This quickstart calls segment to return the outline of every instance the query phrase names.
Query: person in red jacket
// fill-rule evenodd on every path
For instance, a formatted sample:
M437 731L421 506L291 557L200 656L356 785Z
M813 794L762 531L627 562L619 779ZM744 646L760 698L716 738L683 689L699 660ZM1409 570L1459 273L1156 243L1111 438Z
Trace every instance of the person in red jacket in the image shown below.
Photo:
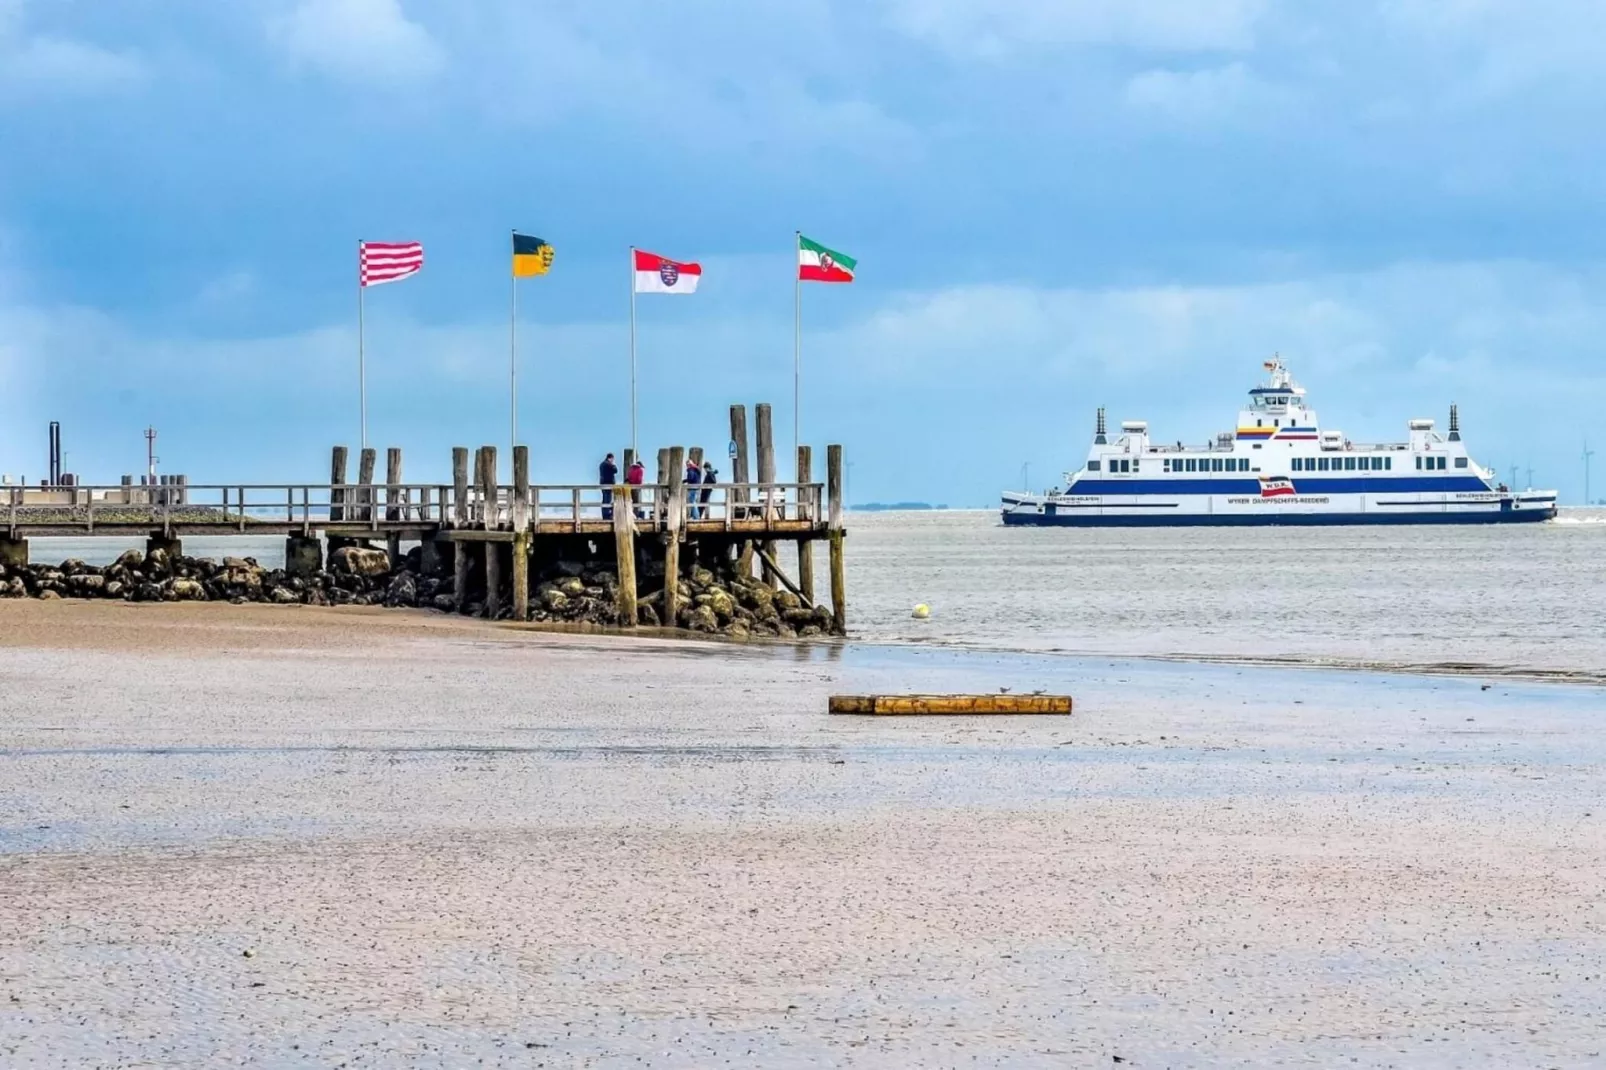
M638 457L629 467L626 474L626 483L634 488L638 488L644 484L645 468L642 462ZM640 507L641 493L639 489L632 489L630 493L635 515L638 519L644 518Z

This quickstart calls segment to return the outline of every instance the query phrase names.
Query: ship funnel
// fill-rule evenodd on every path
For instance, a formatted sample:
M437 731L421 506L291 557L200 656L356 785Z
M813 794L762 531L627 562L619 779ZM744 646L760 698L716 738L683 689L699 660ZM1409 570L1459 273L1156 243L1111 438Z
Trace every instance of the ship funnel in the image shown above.
M1106 414L1104 407L1100 406L1097 410L1095 440L1095 444L1107 444Z
M1448 437L1450 441L1460 441L1460 435L1458 413L1458 408L1456 404L1452 403L1450 407Z

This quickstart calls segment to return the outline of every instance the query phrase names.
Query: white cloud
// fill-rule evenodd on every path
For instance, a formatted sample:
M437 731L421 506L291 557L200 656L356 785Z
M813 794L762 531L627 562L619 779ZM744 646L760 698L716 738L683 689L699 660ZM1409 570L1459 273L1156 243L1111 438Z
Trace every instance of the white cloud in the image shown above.
M1561 81L1599 85L1606 81L1606 37L1597 29L1603 11L1595 0L1381 0L1378 8L1386 31L1444 63L1444 93L1474 101L1539 83Z
M115 51L74 39L28 30L22 0L0 0L0 99L10 96L34 97L45 95L86 95L116 90L139 82L147 76L147 68L136 53Z
M402 85L423 80L439 72L446 64L446 52L420 23L408 19L398 0L300 0L289 13L269 20L269 36L296 65L308 67L335 79L362 84Z
M1280 105L1279 95L1268 85L1254 76L1241 61L1224 66L1190 71L1155 69L1142 72L1129 79L1123 93L1124 102L1132 111L1173 123L1188 125L1244 124L1265 117Z
M1264 0L884 0L891 24L900 31L956 55L997 56L1052 47L1109 45L1158 50L1205 51L1240 51L1252 47L1256 24L1266 6Z

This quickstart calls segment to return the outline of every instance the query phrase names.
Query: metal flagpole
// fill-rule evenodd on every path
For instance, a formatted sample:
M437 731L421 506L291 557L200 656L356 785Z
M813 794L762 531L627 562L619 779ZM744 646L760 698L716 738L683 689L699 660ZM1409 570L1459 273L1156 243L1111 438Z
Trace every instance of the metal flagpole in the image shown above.
M516 375L517 361L516 324L517 306L516 302L517 288L517 276L510 261L509 265L510 273L510 454L517 444L517 382Z
M360 405L360 447L366 450L366 387L364 331L364 282L363 273L364 241L359 238L359 383Z
M800 267L801 231L796 231L793 262L794 284L794 443L793 457L795 465L800 441L799 419L800 409L801 324L801 276Z
M629 249L630 279L630 361L631 383L630 405L631 419L631 450L639 458L639 448L637 438L637 366L636 331L635 246Z

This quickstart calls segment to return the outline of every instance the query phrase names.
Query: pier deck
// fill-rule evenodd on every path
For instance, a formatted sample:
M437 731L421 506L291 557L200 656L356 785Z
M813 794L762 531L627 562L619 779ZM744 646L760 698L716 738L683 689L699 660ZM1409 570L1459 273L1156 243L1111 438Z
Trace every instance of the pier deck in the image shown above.
M640 485L531 484L527 446L513 449L511 484L497 481L497 447L474 450L472 471L467 447L453 448L451 484L403 482L400 449L387 450L385 479L375 481L376 450L360 450L357 481L347 481L347 447L333 447L329 483L191 484L186 481L102 486L0 487L0 565L26 565L30 537L146 537L148 548L179 553L183 536L285 536L287 573L321 569L325 547L384 542L394 565L403 543L422 543L427 570L450 573L460 603L470 576L484 573L484 613L524 619L530 602L530 560L557 558L579 546L591 560L609 557L618 574L618 619L628 627L638 619L636 574L646 565L664 576L663 605L675 606L682 569L681 545L690 545L690 562L714 559L730 562L744 575L759 574L774 590L784 586L811 608L815 603L812 541L829 542L832 617L839 632L845 627L842 447L828 446L825 484L811 482L812 450L798 447L798 482L776 482L769 405L756 406L759 480L749 480L745 406L732 405L733 482L689 485L682 480L687 463L701 462L702 450L677 447L658 450L656 479ZM797 544L797 580L783 573L776 544Z

